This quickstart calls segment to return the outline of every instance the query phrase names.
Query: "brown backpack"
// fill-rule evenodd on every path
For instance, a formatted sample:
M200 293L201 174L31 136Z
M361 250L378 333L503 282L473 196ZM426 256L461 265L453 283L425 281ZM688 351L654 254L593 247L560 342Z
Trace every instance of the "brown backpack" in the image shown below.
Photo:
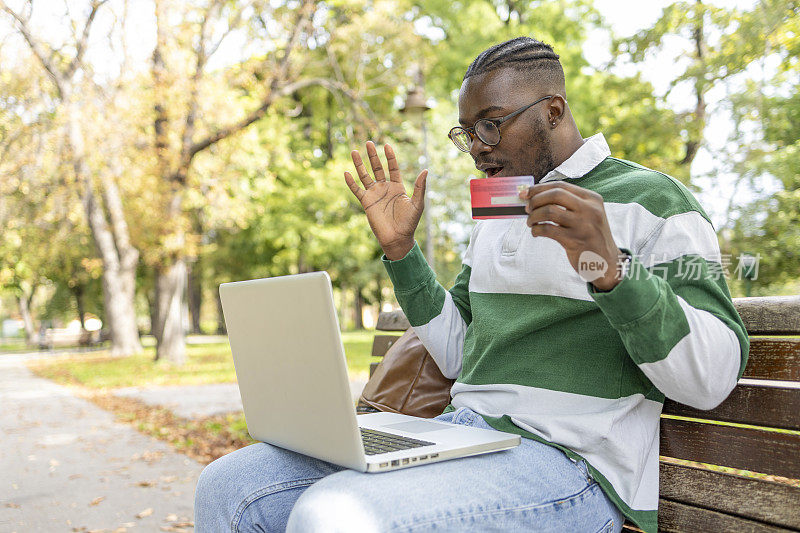
M359 399L358 413L381 411L399 413L427 418L438 416L450 402L450 390L455 380L444 377L436 364L411 327L389 348L367 383Z

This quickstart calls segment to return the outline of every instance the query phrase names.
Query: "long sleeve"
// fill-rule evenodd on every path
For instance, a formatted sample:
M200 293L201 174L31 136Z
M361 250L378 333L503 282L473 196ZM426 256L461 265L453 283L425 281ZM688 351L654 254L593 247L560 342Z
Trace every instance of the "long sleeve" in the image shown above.
M632 259L628 274L612 291L605 293L590 291L593 298L621 337L629 355L651 382L667 397L698 409L711 409L723 401L734 387L746 364L749 347L746 331L732 303L722 270L718 241L711 225L699 212L691 211L666 218Z
M427 263L417 243L404 258L392 262L384 257L383 261L394 287L396 297L413 328L445 376L449 378L456 378L461 370L463 358L465 333L471 321L471 315L468 286L471 269L468 262L470 254L469 247L464 259L464 263L452 289L448 291L438 283L432 270Z

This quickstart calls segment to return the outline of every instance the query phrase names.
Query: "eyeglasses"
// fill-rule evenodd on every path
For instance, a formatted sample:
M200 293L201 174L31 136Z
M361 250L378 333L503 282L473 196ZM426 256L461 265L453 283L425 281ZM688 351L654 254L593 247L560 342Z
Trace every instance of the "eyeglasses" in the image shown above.
M495 146L500 142L501 138L499 127L501 124L515 117L534 105L545 100L553 98L554 94L539 99L534 102L519 109L503 117L490 119L486 118L476 121L473 127L466 128L458 126L451 129L448 136L458 149L464 152L469 152L472 144L476 136L485 144L489 146Z

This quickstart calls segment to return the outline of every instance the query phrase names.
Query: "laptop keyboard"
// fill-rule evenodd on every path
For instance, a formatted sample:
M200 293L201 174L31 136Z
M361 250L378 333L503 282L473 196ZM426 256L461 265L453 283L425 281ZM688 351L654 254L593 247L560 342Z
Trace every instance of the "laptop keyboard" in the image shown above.
M366 455L372 455L426 446L433 445L436 443L414 439L397 435L359 427Z

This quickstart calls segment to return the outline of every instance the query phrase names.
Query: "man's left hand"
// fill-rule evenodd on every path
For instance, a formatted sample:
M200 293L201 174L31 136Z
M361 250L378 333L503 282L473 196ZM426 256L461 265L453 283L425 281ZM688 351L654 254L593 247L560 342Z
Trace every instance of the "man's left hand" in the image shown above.
M527 190L520 193L520 199L529 200L525 210L528 214L527 223L534 237L548 237L562 245L572 266L584 280L591 282L597 290L606 291L613 289L620 282L618 264L625 256L615 243L605 211L602 196L595 192L564 181L558 181L534 185Z

